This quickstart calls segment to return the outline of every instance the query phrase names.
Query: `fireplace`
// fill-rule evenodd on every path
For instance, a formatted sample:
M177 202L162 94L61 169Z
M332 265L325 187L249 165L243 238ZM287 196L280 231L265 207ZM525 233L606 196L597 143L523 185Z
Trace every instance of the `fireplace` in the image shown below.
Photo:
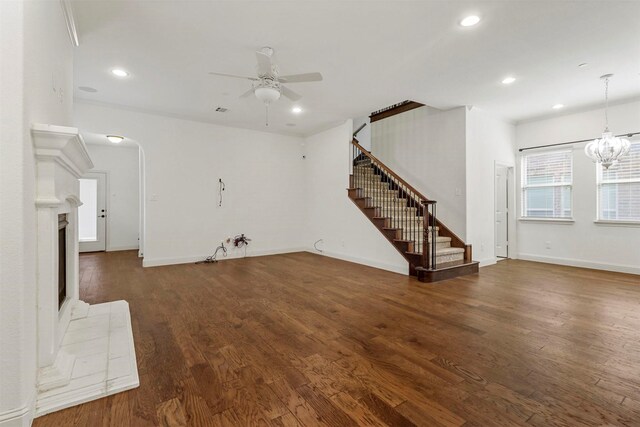
M93 167L84 143L76 128L38 124L33 124L31 131L36 159L37 187L36 192L37 224L37 345L38 378L35 411L37 416L139 386L129 308L125 300L89 306L79 299L79 239L78 230L79 178Z
M69 224L67 220L67 214L58 214L58 310L60 310L66 299L67 295L67 260L66 256L67 252L67 225Z

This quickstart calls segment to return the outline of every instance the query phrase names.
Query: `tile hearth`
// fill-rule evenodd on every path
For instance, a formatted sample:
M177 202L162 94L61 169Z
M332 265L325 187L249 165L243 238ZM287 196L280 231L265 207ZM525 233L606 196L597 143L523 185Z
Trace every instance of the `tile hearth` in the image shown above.
M137 387L139 382L129 308L127 301L115 301L108 303L94 305L80 304L75 307L60 350L75 359L71 373L71 379L67 385L42 391L38 395L36 414L38 416Z

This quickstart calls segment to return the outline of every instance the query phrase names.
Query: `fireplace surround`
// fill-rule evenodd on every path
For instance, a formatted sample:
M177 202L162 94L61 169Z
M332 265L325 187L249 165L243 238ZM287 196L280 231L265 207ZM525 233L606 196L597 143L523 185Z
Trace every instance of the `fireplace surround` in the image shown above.
M41 371L46 370L47 376L40 375L40 387L48 388L63 381L59 377L64 377L71 368L73 363L68 356L59 352L59 348L70 321L73 308L79 304L78 247L77 208L80 204L79 193L79 177L93 167L85 145L76 128L51 125L33 124L31 132L33 137L36 160L36 175L37 238L38 256L37 262L38 334L38 365ZM58 254L59 248L59 215L65 216L65 265L60 267ZM59 269L64 267L66 283L64 291L65 297L63 301L59 301Z
M89 306L79 299L79 247L78 230L79 178L93 167L84 142L76 128L42 124L33 124L31 130L36 160L37 259L37 357L38 363L36 416L139 386L129 307L125 300Z

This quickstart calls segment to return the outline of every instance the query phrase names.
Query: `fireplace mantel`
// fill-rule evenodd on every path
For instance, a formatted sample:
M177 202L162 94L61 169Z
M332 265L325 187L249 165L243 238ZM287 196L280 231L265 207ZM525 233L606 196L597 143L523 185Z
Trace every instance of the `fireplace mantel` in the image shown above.
M38 173L36 205L40 207L56 207L68 200L78 207L80 203L77 179L94 166L90 158L85 144L77 128L44 124L33 124L31 131L34 144Z

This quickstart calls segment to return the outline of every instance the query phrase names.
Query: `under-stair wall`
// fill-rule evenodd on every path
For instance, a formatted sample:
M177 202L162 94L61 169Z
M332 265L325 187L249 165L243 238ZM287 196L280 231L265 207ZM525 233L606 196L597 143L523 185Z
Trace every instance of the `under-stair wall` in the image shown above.
M349 182L349 158L353 127L352 121L348 120L344 124L306 138L304 144L307 197L307 223L306 240L310 251L320 254L407 275L409 271L408 262L389 243L386 239L345 195ZM313 245L318 239L323 239L315 246L324 252L317 251Z

